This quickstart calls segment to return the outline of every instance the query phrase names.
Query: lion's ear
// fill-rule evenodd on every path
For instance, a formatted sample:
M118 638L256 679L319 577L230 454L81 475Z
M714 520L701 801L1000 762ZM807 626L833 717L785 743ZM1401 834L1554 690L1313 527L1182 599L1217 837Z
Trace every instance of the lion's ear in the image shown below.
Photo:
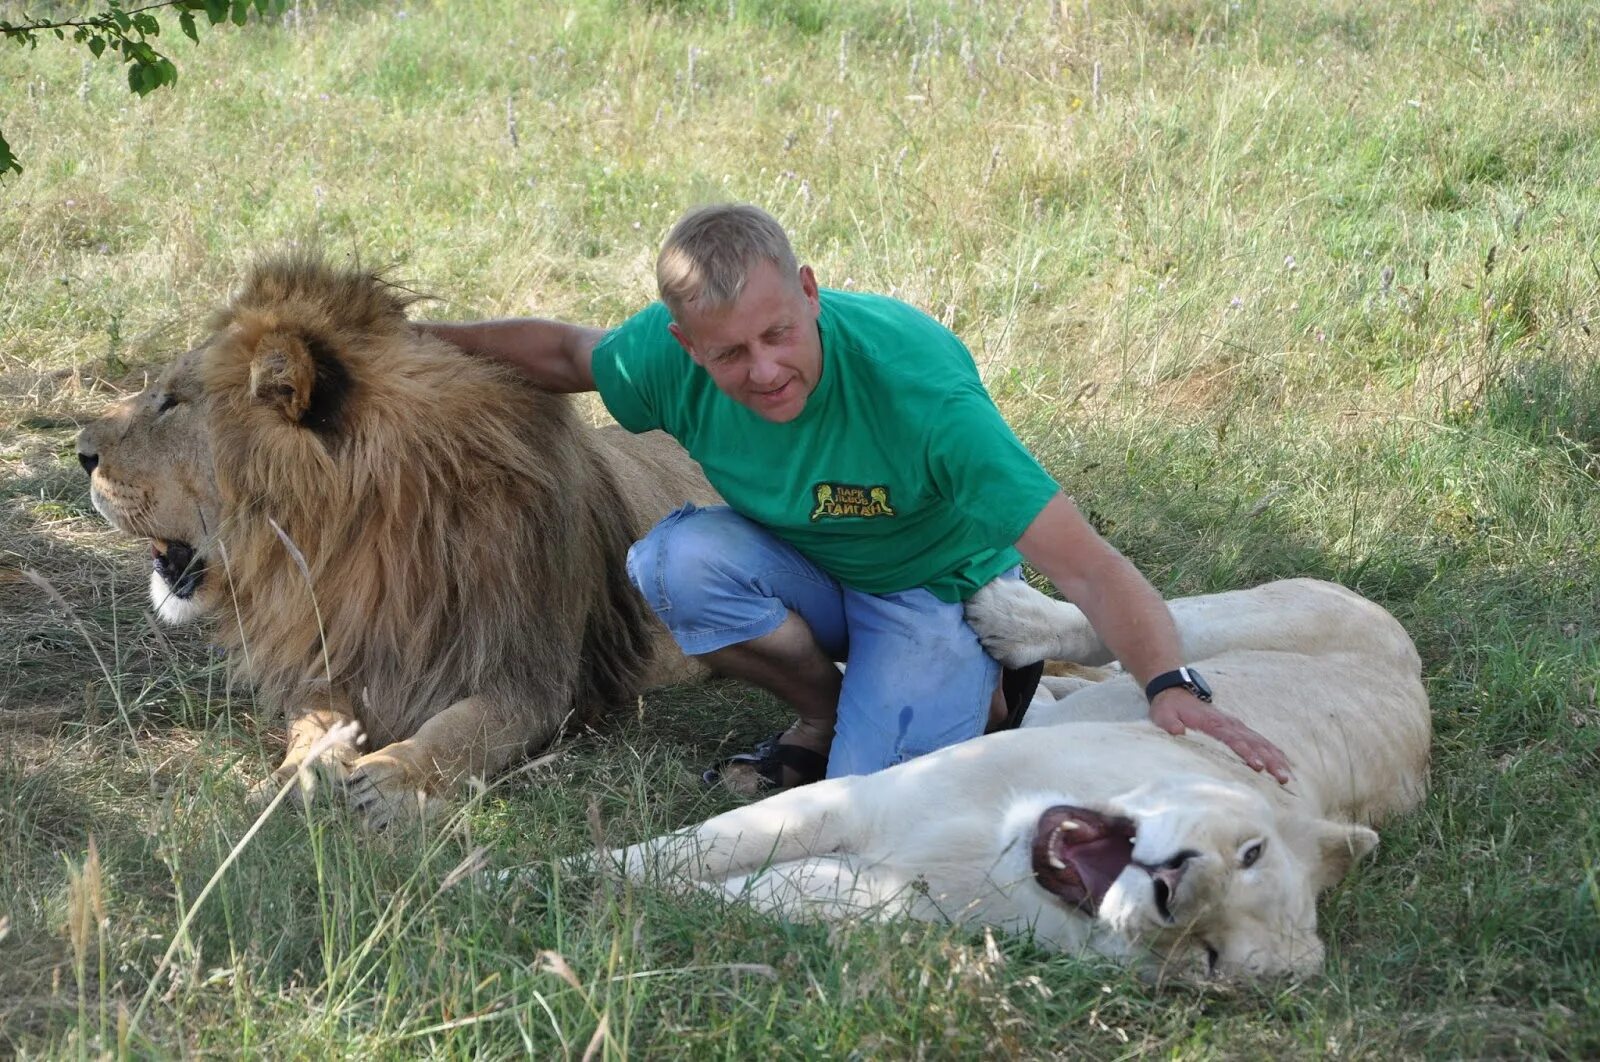
M310 350L301 337L287 332L268 332L259 339L251 361L250 376L250 391L255 400L278 409L288 421L299 423L312 404L317 377L317 366Z
M1342 880L1357 861L1372 851L1378 844L1379 838L1376 832L1365 826L1318 819L1303 821L1305 835L1311 849L1312 879L1316 891L1321 892Z

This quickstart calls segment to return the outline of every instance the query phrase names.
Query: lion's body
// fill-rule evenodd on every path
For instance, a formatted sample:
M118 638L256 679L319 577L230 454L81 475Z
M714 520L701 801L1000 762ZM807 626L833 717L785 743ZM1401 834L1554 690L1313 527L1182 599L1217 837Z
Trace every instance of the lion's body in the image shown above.
M1242 975L1313 971L1322 965L1313 900L1378 839L1366 825L1415 805L1424 793L1431 726L1417 655L1407 635L1382 608L1332 584L1295 579L1244 591L1171 602L1187 658L1211 679L1219 704L1285 749L1295 775L1283 788L1207 737L1166 735L1149 723L1142 693L1130 677L1048 679L1020 730L978 738L871 775L832 779L787 792L613 854L630 875L696 884L789 916L825 919L902 916L1027 930L1050 946L1156 963L1166 971ZM1106 650L1078 610L1014 582L992 584L969 602L968 617L991 652L1010 665L1062 655L1091 665L1107 661Z
M408 325L405 296L367 274L334 271L305 256L261 265L215 322L215 333L145 393L86 430L79 449L93 455L96 504L125 532L162 542L189 542L206 565L196 610L214 613L235 662L261 693L284 706L291 720L291 761L333 723L353 715L372 750L334 749L332 755L390 804L406 788L440 792L468 773L491 773L548 740L569 716L579 719L632 701L651 682L684 677L692 670L624 575L625 551L655 521L681 503L716 500L696 465L670 439L589 427L564 397L538 391L504 366L463 355ZM117 497L175 495L137 515L118 508ZM197 432L209 453L209 469L198 468ZM163 433L162 416L183 420Z

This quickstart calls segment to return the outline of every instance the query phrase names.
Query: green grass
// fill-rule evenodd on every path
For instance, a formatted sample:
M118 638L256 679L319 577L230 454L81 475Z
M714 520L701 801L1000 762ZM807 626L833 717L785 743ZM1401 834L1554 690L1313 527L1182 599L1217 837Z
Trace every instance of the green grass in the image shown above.
M47 1055L582 1056L592 1041L608 1056L1591 1057L1600 1052L1600 411L1600 15L1587 3L1097 0L1057 5L933 0L612 0L559 7L465 2L301 4L302 20L169 41L182 81L137 101L116 70L56 47L6 52L0 121L27 169L0 193L0 927L0 1051ZM958 328L1018 430L1110 538L1171 595L1309 573L1347 583L1391 608L1418 640L1436 718L1432 796L1321 909L1331 957L1323 980L1225 991L1157 990L1116 969L934 926L790 927L742 910L558 873L557 856L645 837L727 807L692 781L696 768L774 727L780 709L727 683L654 695L641 715L567 738L553 764L505 779L427 835L365 838L334 808L272 818L195 903L251 824L243 789L272 765L274 729L195 632L156 631L145 617L144 558L92 514L70 444L77 424L189 342L251 257L300 237L381 264L440 297L434 317L537 313L609 324L649 297L654 247L683 208L712 197L756 200L776 212L825 284L894 292ZM480 845L493 864L529 868L517 888L449 876ZM70 612L18 572L45 575Z

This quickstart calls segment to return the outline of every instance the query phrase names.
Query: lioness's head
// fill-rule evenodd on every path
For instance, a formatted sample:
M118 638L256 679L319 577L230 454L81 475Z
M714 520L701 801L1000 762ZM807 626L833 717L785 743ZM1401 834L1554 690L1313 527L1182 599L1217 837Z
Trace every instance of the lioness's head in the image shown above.
M214 544L219 515L218 495L207 436L199 366L203 347L181 355L139 394L122 401L82 430L77 441L78 459L90 477L91 500L96 510L122 532L151 541L153 564L150 587L156 614L169 623L183 623L202 614L217 591L216 580L208 577L207 557Z
M1377 834L1366 827L1277 812L1261 794L1243 785L1200 776L1162 779L1095 808L1061 804L1029 808L1034 881L1058 900L1098 919L1116 934L1158 956L1161 974L1182 976L1223 977L1313 974L1321 970L1324 949L1316 930L1316 895L1342 878L1356 860L1376 846Z

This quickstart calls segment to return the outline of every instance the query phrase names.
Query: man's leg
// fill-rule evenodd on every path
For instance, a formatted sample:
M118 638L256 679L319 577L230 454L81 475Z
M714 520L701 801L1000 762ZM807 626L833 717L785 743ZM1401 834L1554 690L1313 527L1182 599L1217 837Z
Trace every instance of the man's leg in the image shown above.
M1001 666L987 655L964 618L962 605L944 603L923 589L885 595L870 595L845 588L843 601L850 634L848 666L843 679L828 772L829 777L869 773L984 733Z
M827 755L842 681L833 660L842 658L848 646L839 584L782 541L726 507L686 507L666 517L629 551L628 575L686 653L703 659L717 671L759 686L789 704L799 717L781 741ZM785 777L785 785L799 779Z
M782 736L782 743L798 745L826 756L831 743L841 684L841 673L820 647L809 626L799 613L792 612L770 633L701 656L715 671L757 685L792 706L799 718Z

